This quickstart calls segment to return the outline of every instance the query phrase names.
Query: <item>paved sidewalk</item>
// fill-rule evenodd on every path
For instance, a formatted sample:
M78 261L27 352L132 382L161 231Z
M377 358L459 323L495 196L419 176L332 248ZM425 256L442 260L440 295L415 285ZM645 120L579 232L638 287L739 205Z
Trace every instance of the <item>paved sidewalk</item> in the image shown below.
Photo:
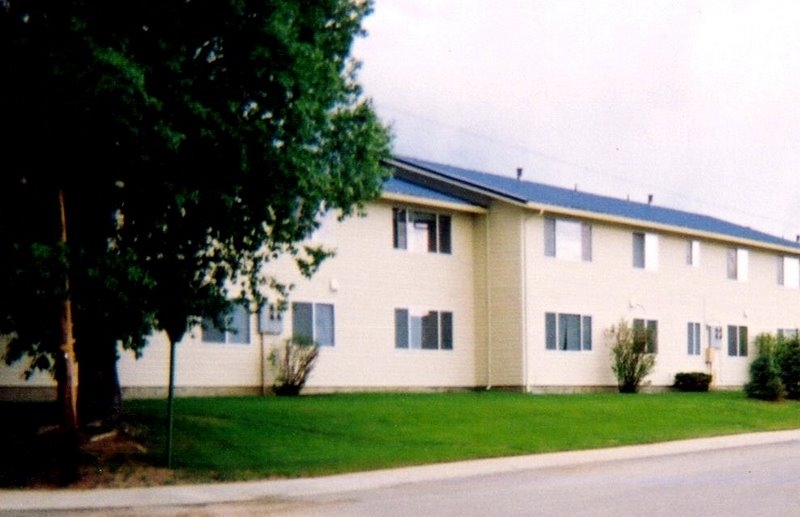
M174 507L231 503L273 499L277 501L296 498L394 486L407 483L469 477L484 474L515 472L666 455L687 454L703 450L725 449L795 441L800 441L800 430L756 433L612 448L475 460L311 478L139 488L78 490L0 490L0 514L13 511L132 509L150 507Z

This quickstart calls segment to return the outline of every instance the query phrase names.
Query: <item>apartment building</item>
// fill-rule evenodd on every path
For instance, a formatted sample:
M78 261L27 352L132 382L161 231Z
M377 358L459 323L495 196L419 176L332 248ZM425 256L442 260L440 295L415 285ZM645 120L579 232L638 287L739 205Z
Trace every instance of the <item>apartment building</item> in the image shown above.
M656 353L656 368L648 379L654 387L670 386L677 372L700 371L712 373L716 388L738 388L746 382L757 333L795 333L800 325L800 244L711 217L571 190L399 156L386 163L394 171L379 199L367 205L367 215L338 222L330 216L308 240L336 248L336 256L326 261L311 281L302 277L287 259L265 265L269 272L294 286L284 314L269 306L258 316L237 308L231 331L197 327L177 347L176 385L179 394L260 393L271 385L268 352L294 333L309 336L320 344L321 354L306 388L310 391L410 389L507 388L539 392L614 388L607 329L623 320L648 330L648 348ZM128 396L158 395L167 390L169 349L165 338L155 334L140 360L121 352L119 378ZM15 366L0 368L0 393L38 389L50 394L53 381L43 374L24 382Z

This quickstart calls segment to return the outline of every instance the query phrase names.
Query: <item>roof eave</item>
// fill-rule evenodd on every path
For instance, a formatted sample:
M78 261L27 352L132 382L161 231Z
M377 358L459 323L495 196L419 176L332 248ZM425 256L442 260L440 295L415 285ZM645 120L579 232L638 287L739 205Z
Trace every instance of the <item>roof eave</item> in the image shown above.
M681 226L660 223L639 219L565 207L534 202L528 202L525 207L542 215L548 213L605 222L615 224L644 229L648 229L676 235L699 238L758 249L788 253L794 255L800 255L800 248L772 243L714 232L699 230Z

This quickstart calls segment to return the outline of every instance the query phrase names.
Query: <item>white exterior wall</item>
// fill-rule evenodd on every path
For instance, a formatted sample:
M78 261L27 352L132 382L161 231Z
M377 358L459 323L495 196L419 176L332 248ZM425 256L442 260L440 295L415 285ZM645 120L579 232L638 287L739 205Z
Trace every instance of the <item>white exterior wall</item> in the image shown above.
M289 301L334 304L335 320L335 346L323 348L307 387L318 390L526 386L531 389L615 386L606 329L624 319L629 322L636 318L658 321L658 351L655 371L647 378L655 387L672 385L676 372L711 371L718 387L738 387L748 381L748 365L755 355L755 337L762 332L775 333L778 328L800 328L800 289L777 285L778 252L749 247L749 277L745 282L727 279L727 242L700 237L700 266L686 265L688 237L605 221L592 221L592 262L570 261L544 255L544 219L551 214L495 200L484 214L383 200L368 205L368 216L335 223L318 234L337 251L310 280L301 277L290 260L282 259L267 266L282 281L296 284ZM285 314L282 336L265 336L263 350L251 317L251 344L214 344L202 342L199 329L187 334L177 348L176 385L187 389L240 388L254 392L271 382L264 360L270 348L292 334L290 311ZM452 216L452 254L444 254L392 249L392 208L396 206ZM395 308L419 308L453 312L453 350L420 350L395 348ZM122 350L118 373L124 388L165 389L168 381L169 348L165 336L155 335L139 360ZM545 350L545 316L547 312L592 316L592 351ZM658 266L656 270L633 268L633 231L658 234ZM22 378L22 367L0 367L0 387L53 387L51 377L41 374L26 382ZM748 327L748 357L730 357L727 352L728 324ZM701 322L701 355L687 354L687 322ZM710 326L723 326L723 339L710 367L706 362Z
M307 386L321 389L455 387L474 386L485 382L485 330L483 308L476 308L477 300L474 234L482 215L463 214L445 210L380 202L369 205L367 217L353 217L322 232L324 244L336 247L336 256L327 259L311 280L303 278L290 260L282 259L268 265L267 270L283 282L295 284L288 301L334 304L335 346L323 347ZM261 386L261 356L253 317L250 345L202 343L199 330L187 335L177 348L176 386L183 387ZM400 206L445 214L452 217L452 255L392 249L392 206ZM394 308L420 307L454 313L453 350L416 350L395 348ZM124 387L166 386L169 349L165 338L157 336L150 342L139 362L127 353L120 362L120 377ZM284 315L284 331L282 336L265 336L265 354L292 334L290 309Z
M523 326L523 280L522 247L524 211L520 208L501 203L494 203L490 209L489 218L489 230L488 271L490 347L489 384L493 386L519 387L524 383Z
M654 270L633 268L633 232L648 232L643 229L598 222L592 222L592 262L568 261L544 255L544 217L531 214L527 221L528 307L529 385L542 387L563 386L599 386L616 384L611 368L610 347L605 331L622 319L632 322L634 318L658 321L658 348L655 371L646 379L656 386L670 386L676 373L693 371L712 372L716 386L740 386L748 381L748 365L756 353L754 342L756 335L763 332L775 333L778 328L797 328L800 317L800 291L777 285L777 253L749 250L749 279L744 282L727 279L727 243L701 239L700 265L692 268L686 261L688 237L655 232L658 236L658 268ZM545 350L545 312L592 315L592 351ZM730 357L727 351L728 325L747 326L749 342L748 357ZM701 322L701 355L688 355L687 326L689 322ZM709 345L709 326L723 326L722 348L715 351L711 368L706 362L706 349Z

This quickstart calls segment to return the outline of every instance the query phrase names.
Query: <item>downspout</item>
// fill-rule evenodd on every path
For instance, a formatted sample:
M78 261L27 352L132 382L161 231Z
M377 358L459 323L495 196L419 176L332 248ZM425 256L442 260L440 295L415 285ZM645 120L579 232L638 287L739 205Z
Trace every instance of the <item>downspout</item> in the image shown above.
M521 302L522 310L521 324L523 356L523 384L524 392L528 392L528 340L527 329L528 307L527 255L527 214L523 213L521 223L522 263L521 267L522 279L522 290L521 294L522 298Z
M486 299L486 336L487 358L487 381L486 390L492 390L492 372L493 368L492 359L492 348L491 344L492 340L492 285L490 279L491 270L490 263L490 221L488 212L485 217L485 277Z

